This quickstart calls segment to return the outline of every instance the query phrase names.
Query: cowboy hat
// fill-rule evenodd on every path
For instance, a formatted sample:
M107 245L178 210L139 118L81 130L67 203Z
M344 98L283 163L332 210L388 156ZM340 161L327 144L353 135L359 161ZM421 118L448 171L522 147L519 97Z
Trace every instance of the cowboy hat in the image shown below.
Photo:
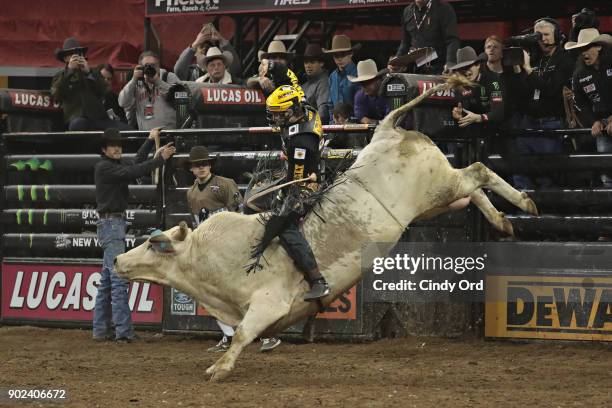
M62 49L55 49L54 53L57 59L63 62L66 55L77 54L85 55L88 49L87 47L81 47L78 41L74 37L70 37L66 39L65 38Z
M218 59L222 59L226 67L228 67L232 64L233 60L233 56L231 52L227 51L222 51L217 47L210 47L207 51L206 55L204 59L204 65L207 65L211 60Z
M612 36L605 34L600 34L598 30L594 28L588 28L580 30L578 37L577 42L568 42L564 45L566 50L582 48L587 46L591 44L601 44L612 45Z
M101 148L105 148L110 145L117 146L121 146L123 141L121 134L119 130L115 128L107 128L102 135L102 139L100 145Z
M347 77L350 81L356 83L368 81L375 78L385 74L389 70L385 69L378 71L375 61L371 59L368 59L363 61L359 61L357 65L357 77L349 75Z
M288 52L283 42L278 40L275 40L270 43L266 52L262 52L259 59L268 59L274 56L278 56L282 58L290 59L294 56L294 52Z
M472 47L467 46L459 49L456 54L457 58L457 63L453 66L448 69L451 71L455 71L472 65L481 61L483 59L477 55L475 51Z
M311 60L315 60L324 61L324 54L319 44L308 44L304 52L303 57L304 61Z
M432 53L436 51L430 47L424 47L413 50L406 54L401 56L397 56L389 60L388 64L392 65L401 66L407 66L429 55L434 54Z
M361 44L356 44L353 46L351 45L351 41L349 37L345 35L341 34L342 35L335 35L332 39L332 44L331 49L323 49L323 53L330 54L336 53L357 51L361 48Z
M210 156L208 151L206 147L202 146L195 146L190 149L188 161L189 165L194 165L192 164L207 161L212 162L216 160L216 157Z

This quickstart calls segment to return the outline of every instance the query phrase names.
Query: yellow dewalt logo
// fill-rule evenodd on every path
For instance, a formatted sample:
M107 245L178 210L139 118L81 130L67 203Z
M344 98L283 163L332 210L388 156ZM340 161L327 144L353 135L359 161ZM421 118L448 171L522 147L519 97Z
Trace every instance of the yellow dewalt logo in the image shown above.
M612 341L612 278L600 277L546 277L538 278L522 276L489 276L487 280L487 293L485 335L493 337L512 337L581 340L599 340Z

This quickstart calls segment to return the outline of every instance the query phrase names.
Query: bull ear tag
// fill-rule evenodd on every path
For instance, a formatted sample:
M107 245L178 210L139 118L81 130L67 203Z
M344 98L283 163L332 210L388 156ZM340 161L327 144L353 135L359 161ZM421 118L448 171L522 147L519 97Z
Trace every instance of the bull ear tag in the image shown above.
M161 230L157 229L151 232L149 241L154 249L159 252L163 252L167 253L174 252L174 249L170 241L164 234Z

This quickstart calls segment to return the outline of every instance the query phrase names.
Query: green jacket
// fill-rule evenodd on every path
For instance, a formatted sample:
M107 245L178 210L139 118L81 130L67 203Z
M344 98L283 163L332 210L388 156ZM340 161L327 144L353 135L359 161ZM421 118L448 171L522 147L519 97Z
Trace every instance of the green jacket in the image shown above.
M64 119L67 124L73 117L84 117L90 119L108 119L103 103L103 97L107 89L107 85L101 77L96 75L91 71L87 74L79 70L74 70L66 68L55 75L52 81L51 92L54 99L62 104L64 113Z

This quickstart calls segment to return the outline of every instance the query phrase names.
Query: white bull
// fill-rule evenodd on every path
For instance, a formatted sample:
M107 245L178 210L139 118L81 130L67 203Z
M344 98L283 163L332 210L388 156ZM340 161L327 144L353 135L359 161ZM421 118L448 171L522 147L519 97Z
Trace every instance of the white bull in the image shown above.
M389 243L382 251L389 251L398 240L405 229L413 220L429 218L446 210L449 204L460 198L469 197L497 229L512 235L512 226L503 214L496 210L480 188L489 188L526 212L537 215L535 204L525 193L520 193L481 163L475 163L463 169L453 169L444 155L428 137L418 132L396 128L394 124L408 111L426 97L460 80L454 78L390 113L378 126L369 145L365 147L349 170L341 176L343 181L326 193L326 199L316 211L320 217L311 214L305 220L303 231L315 254L322 273L331 287L332 293L322 300L325 306L362 279L361 252L363 245L370 242ZM318 304L302 301L309 285L276 239L264 252L263 269L247 275L244 267L251 262L251 250L262 236L264 228L257 216L225 212L213 216L192 232L185 224L172 228L153 240L167 240L170 252L158 252L147 242L116 258L116 271L130 280L145 280L173 287L195 298L217 319L237 327L230 349L206 371L214 381L229 376L241 351L258 336L275 333L317 312Z

